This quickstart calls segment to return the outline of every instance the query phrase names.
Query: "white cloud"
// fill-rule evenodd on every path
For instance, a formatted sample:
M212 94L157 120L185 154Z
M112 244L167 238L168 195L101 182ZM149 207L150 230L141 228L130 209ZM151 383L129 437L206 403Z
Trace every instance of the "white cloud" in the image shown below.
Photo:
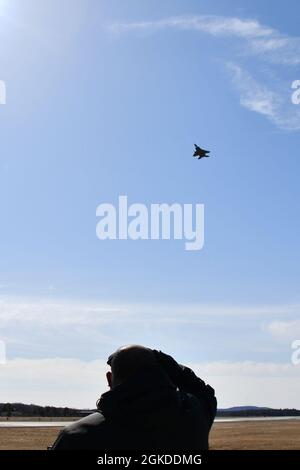
M296 319L298 320L288 321L274 321L267 325L266 330L275 338L287 340L287 339L291 340L299 338L300 340L300 320Z
M154 31L166 29L189 30L193 30L209 34L218 37L236 37L245 40L246 45L249 47L248 51L254 53L262 55L272 62L294 65L300 64L300 37L291 37L281 33L273 28L263 25L255 19L251 19L234 17L228 17L209 15L199 15L197 16L187 16L173 17L155 21L149 21L122 23L115 23L111 25L109 29L116 33L121 33L129 31Z
M126 313L123 307L113 306L109 304L102 303L82 302L77 302L64 300L11 298L3 297L0 300L0 325L4 326L9 323L32 322L36 324L41 324L59 326L74 324L78 325L97 324L104 324L112 321L112 316L114 318Z
M266 117L277 126L283 129L290 130L300 130L300 109L294 105L287 104L286 99L279 92L275 92L265 85L258 82L248 73L239 66L232 63L227 63L227 67L231 74L233 83L235 87L239 92L240 96L240 104L251 111L256 112Z
M50 359L18 359L7 361L6 365L0 366L1 381L0 402L16 402L31 403L43 405L78 407L95 407L96 401L103 392L107 391L107 387L105 373L109 369L104 360L99 360L86 362L75 359L70 359L52 358Z
M289 363L259 363L246 361L244 362L218 362L203 364L195 364L191 366L199 376L212 385L215 389L219 408L234 406L252 405L279 408L300 408L300 383L299 379L300 365L296 366Z
M263 378L270 377L299 377L299 370L290 363L262 362L247 361L239 362L230 362L226 361L220 362L214 362L199 364L193 364L190 366L202 375L210 377L213 376L236 377L259 377Z
M175 17L154 21L149 21L130 23L116 23L110 26L110 30L116 33L120 33L132 31L155 31L169 29L192 31L197 31L216 37L231 37L239 39L238 45L244 44L243 55L254 56L271 64L289 65L291 66L300 64L300 38L283 34L273 28L263 25L257 20L232 17L227 17L208 15L200 15L198 16L189 16ZM263 115L279 128L296 131L300 129L300 111L296 106L291 104L289 89L290 85L286 83L281 83L281 88L274 91L274 86L261 84L238 66L231 64L233 81L240 93L240 104L246 108Z
M298 318L299 305L284 305L274 306L262 305L252 306L242 305L238 306L189 304L125 304L84 301L77 302L59 299L2 298L0 302L0 340L5 341L8 360L18 357L25 357L38 360L43 358L70 357L90 360L109 355L112 351L123 344L140 343L158 349L162 349L176 355L181 355L191 361L196 361L207 351L207 360L233 358L237 352L241 358L256 360L259 356L267 360L279 360L284 352L276 340L262 324L267 326L275 317L292 321ZM253 344L253 332L257 332L259 338ZM247 366L247 375L250 369L250 362ZM285 348L289 353L289 343ZM212 336L215 343L209 342Z
M272 120L276 120L281 103L281 97L277 94L273 92L266 87L261 85L254 80L249 74L242 70L242 68L232 63L228 63L227 66L232 74L234 84L240 90L240 101L242 105L252 111L257 112L266 116Z
M0 402L21 402L38 404L77 407L94 407L97 399L101 394L108 390L105 375L108 368L104 360L91 361L87 362L75 359L54 358L38 360L26 359L17 359L10 361L4 366L0 366L1 381ZM277 407L300 407L300 394L299 367L288 364L272 363L252 363L248 362L230 363L219 362L214 363L202 363L190 365L198 375L215 388L218 401L220 407L247 405L253 405Z
M132 30L156 30L170 28L185 30L195 30L208 33L217 36L228 36L232 35L249 39L265 37L272 37L274 33L273 29L264 27L254 20L208 15L202 15L198 16L189 16L173 17L155 21L148 21L125 23L115 23L110 25L110 29L116 33L120 33Z

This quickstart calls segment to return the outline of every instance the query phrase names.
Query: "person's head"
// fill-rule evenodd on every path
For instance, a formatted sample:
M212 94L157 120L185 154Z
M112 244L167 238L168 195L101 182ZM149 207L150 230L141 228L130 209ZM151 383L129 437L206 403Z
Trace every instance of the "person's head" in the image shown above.
M112 369L106 375L109 387L112 388L122 383L132 376L150 367L152 368L158 366L155 356L152 350L140 345L130 345L121 347L109 356L107 363Z

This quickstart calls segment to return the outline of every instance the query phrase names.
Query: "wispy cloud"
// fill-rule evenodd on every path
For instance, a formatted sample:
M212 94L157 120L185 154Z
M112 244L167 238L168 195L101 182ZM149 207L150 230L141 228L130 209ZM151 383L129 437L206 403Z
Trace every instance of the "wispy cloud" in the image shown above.
M95 407L96 401L102 393L108 390L105 375L108 368L105 360L83 361L78 359L66 358L22 359L17 358L13 360L7 361L6 365L0 366L1 380L0 402L14 402L33 403L43 405L78 407Z
M296 66L300 64L300 37L294 37L281 33L276 29L262 24L254 19L249 19L208 15L200 15L198 16L188 16L174 17L153 21L147 21L127 23L115 23L109 26L111 31L119 34L132 31L144 31L153 32L167 29L181 31L196 31L216 37L229 37L238 39L238 49L234 53L240 56L241 46L244 57L256 57L260 63L267 62L269 66L282 65ZM264 79L265 84L256 79L239 65L231 63L230 67L232 80L240 94L240 104L249 110L259 113L267 118L278 127L287 130L300 130L300 111L296 106L291 104L291 93L288 88L290 85L280 79L280 71L275 73L277 85L276 90L270 80Z
M223 17L210 15L201 15L199 16L189 16L173 17L155 21L132 22L126 23L115 23L110 25L110 29L116 33L132 30L154 30L170 28L185 30L195 30L209 33L216 36L233 35L249 39L265 37L269 38L273 36L274 30L263 26L255 20L245 20L238 18Z
M256 80L247 72L237 65L232 63L227 63L227 69L230 71L233 84L240 94L240 104L249 110L260 114L264 116L277 126L283 129L290 130L300 130L300 111L295 105L287 104L287 100L280 93L269 88L267 85L260 83Z
M254 53L262 55L273 62L295 65L300 63L300 37L291 37L281 33L274 28L263 25L258 21L254 19L208 15L199 15L197 16L187 16L173 17L155 21L149 21L122 23L112 23L109 28L112 32L119 33L130 31L156 31L166 29L186 30L189 31L193 30L209 34L216 37L236 37L244 40L249 47L248 51Z
M277 119L278 111L282 103L281 97L267 88L266 86L261 85L251 77L251 75L247 73L240 67L232 63L228 63L227 68L231 71L233 82L238 90L240 91L240 104L252 111L254 111L266 116L273 121Z
M287 321L274 321L268 324L266 328L269 333L274 337L280 339L287 340L300 339L300 321L298 318L297 320Z
M47 327L52 326L99 326L116 322L137 324L147 321L152 323L181 324L200 323L213 317L233 318L238 317L255 317L281 315L298 315L300 306L296 304L286 305L230 305L196 304L189 303L177 304L154 303L150 304L130 303L79 301L48 298L18 298L1 296L0 301L0 326L12 325L17 326L22 323L40 325Z
M157 348L164 348L168 351L179 352L192 360L196 360L204 354L210 359L231 359L238 351L241 358L256 360L261 357L279 359L282 348L264 326L269 324L273 318L280 318L288 322L298 318L299 305L221 305L156 303L150 304L85 301L76 302L62 299L44 298L9 298L1 297L0 302L0 339L6 342L8 359L19 357L41 358L46 357L75 357L87 360L105 356L121 345L136 342ZM259 335L254 345L252 341L253 330ZM214 344L211 343L210 337L214 337ZM288 342L283 348L289 349Z
M282 376L299 377L299 370L293 364L289 363L265 362L244 361L238 362L232 362L225 361L221 362L214 362L198 364L192 364L191 366L200 373L206 377L217 376L234 376L243 377L241 376L250 377L267 377Z

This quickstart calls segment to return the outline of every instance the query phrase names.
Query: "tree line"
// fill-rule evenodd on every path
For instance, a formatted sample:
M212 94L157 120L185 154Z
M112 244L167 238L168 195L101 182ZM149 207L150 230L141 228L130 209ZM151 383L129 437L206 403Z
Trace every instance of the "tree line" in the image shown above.
M0 412L1 416L9 417L13 416L34 417L79 417L83 414L77 409L66 407L40 406L32 404L14 403L0 403Z

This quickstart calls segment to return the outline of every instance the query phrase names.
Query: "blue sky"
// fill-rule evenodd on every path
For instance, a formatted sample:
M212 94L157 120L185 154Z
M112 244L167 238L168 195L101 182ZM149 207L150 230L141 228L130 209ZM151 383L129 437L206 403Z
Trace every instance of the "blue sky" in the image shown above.
M300 77L300 41L298 33L299 2L243 1L95 1L70 1L0 0L0 79L6 83L7 103L0 106L1 142L0 176L1 243L0 286L0 338L6 343L8 363L0 368L6 386L1 388L0 401L22 401L93 406L96 392L105 390L103 375L107 355L117 346L135 341L172 353L179 361L189 363L216 388L220 406L247 404L300 407L299 367L291 365L291 341L300 338L299 305L299 160L300 107L291 103L291 83ZM96 236L96 207L103 202L117 204L119 195L127 195L129 203L201 203L205 205L205 246L200 252L185 252L182 241L99 241ZM194 141L211 150L212 159L197 161L192 158ZM81 390L77 370L90 379L90 390ZM75 387L77 391L72 399L61 391Z

